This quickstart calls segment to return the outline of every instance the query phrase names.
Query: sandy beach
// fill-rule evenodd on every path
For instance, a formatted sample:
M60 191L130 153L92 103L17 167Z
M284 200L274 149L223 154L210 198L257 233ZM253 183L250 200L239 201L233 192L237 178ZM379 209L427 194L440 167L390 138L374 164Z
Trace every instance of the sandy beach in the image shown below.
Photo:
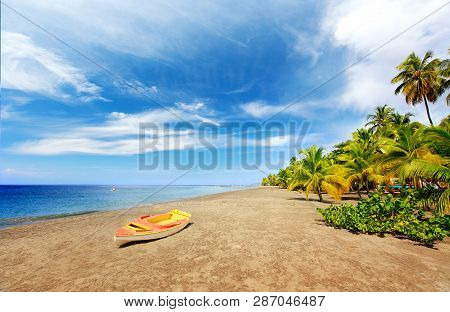
M450 291L450 239L437 243L434 248L424 247L412 241L389 236L357 235L325 226L315 208L329 205L317 201L315 196L309 201L304 201L304 195L272 187L261 187L136 208L128 211L112 211L52 220L0 230L0 290L5 291ZM193 223L182 231L168 238L116 248L112 239L115 230L129 220L145 213L160 213L173 207L193 213Z

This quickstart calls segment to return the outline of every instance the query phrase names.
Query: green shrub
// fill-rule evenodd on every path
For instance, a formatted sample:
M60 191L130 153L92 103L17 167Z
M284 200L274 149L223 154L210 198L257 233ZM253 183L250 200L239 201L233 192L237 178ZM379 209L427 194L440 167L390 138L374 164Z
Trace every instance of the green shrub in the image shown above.
M450 216L437 216L427 219L425 217L425 211L417 205L416 193L411 191L405 191L400 198L395 198L389 193L386 197L381 193L371 193L367 199L361 199L356 206L348 203L337 205L333 205L324 209L318 208L319 213L322 215L326 223L335 227L349 230L354 232L379 234L388 233L406 236L411 239L429 245L438 240L442 240L449 234L450 220Z

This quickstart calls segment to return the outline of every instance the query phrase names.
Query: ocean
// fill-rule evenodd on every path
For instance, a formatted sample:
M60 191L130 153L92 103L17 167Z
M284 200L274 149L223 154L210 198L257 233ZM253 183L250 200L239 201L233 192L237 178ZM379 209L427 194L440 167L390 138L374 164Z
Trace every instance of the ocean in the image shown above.
M62 185L29 185L25 186L9 185L0 185L0 228L42 220L101 211L113 210L127 208L137 205L165 202L175 200L242 189L247 187L239 186L115 186Z

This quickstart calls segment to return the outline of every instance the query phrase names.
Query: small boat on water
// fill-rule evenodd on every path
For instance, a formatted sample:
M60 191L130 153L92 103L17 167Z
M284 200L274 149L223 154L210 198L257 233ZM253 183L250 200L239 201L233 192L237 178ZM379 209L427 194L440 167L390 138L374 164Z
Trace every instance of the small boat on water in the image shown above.
M167 213L154 215L144 215L120 228L116 232L114 236L114 240L117 246L119 246L129 242L151 240L163 238L174 234L182 230L191 220L191 214L180 210L174 209Z
M111 190L112 192L117 191L117 190L114 186Z

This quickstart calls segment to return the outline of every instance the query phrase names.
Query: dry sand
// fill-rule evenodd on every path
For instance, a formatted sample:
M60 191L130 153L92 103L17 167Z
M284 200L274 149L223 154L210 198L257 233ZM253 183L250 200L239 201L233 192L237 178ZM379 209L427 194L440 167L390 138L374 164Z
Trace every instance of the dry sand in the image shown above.
M383 238L373 235L357 235L325 226L315 208L328 205L314 201L306 202L301 194L275 188L263 187L253 189L219 194L134 209L125 213L121 211L106 212L54 220L7 229L0 231L0 290L7 291L450 291L450 239L436 244L434 249L418 245L414 242L388 236ZM193 224L173 236L164 239L117 248L112 241L113 232L128 220L144 213L158 213L172 208L178 208L193 213Z

